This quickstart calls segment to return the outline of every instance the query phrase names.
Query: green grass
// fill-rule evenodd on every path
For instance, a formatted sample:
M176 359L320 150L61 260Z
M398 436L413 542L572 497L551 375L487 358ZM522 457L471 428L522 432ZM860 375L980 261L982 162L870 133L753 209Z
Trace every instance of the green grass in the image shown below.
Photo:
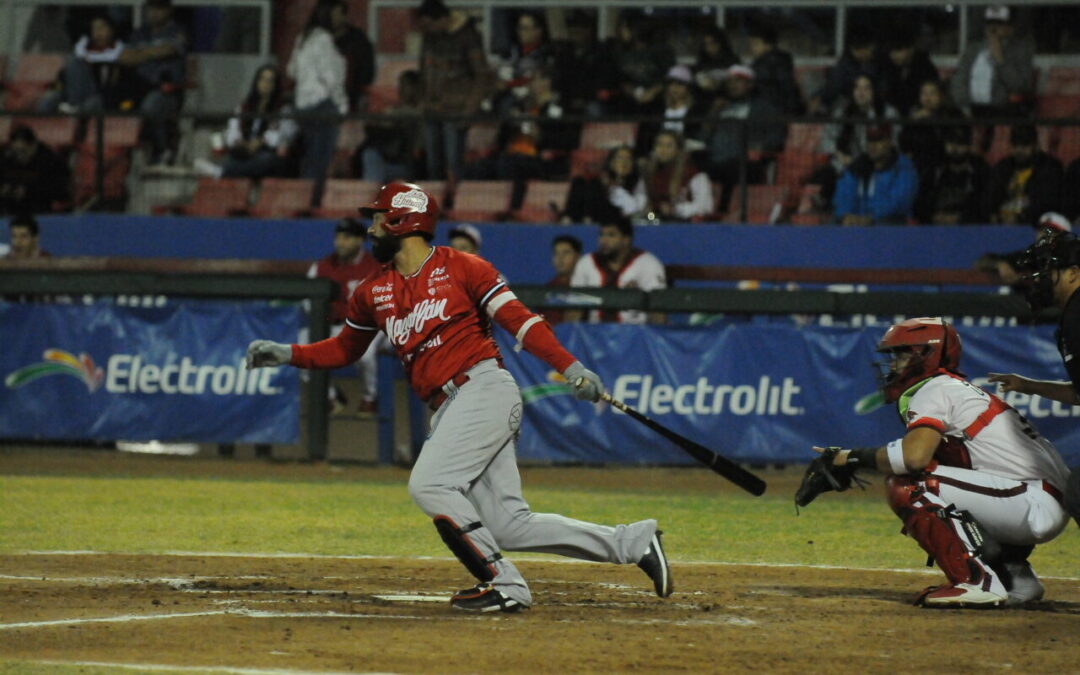
M31 550L82 550L150 553L175 550L261 553L282 552L336 555L448 556L431 523L409 500L404 472L396 479L307 481L200 478L151 478L0 475L0 552ZM583 519L610 524L654 516L662 522L670 555L674 561L759 562L889 568L919 568L926 559L913 541L898 534L901 525L875 493L825 494L796 518L790 495L779 492L757 499L730 492L709 493L562 488L544 485L526 488L526 496L535 511L552 511ZM1080 531L1072 524L1060 538L1038 549L1032 561L1040 575L1076 576L1075 560L1080 556Z

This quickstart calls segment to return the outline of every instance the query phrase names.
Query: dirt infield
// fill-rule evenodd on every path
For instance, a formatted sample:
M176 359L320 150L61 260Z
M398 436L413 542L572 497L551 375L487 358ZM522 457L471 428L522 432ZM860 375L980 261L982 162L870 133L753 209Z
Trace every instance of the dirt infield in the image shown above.
M676 594L664 601L653 596L645 576L635 567L524 561L520 568L531 579L536 606L520 615L472 616L450 610L445 593L468 582L456 561L431 560L197 556L191 555L20 554L0 556L0 659L36 661L400 673L553 672L794 672L846 670L857 672L910 672L930 664L939 672L969 672L1008 669L1018 672L1076 672L1080 637L1080 582L1046 579L1048 601L1020 611L921 610L905 603L917 589L937 578L913 573L765 566L693 564L675 565Z

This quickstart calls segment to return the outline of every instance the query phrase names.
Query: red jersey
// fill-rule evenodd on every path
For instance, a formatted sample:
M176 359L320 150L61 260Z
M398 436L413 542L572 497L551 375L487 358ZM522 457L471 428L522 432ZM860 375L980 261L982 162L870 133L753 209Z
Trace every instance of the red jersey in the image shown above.
M330 323L341 324L345 319L349 299L362 281L381 269L381 265L362 248L357 256L351 260L343 261L334 252L313 264L308 273L308 278L329 278L339 286L338 296L330 303Z

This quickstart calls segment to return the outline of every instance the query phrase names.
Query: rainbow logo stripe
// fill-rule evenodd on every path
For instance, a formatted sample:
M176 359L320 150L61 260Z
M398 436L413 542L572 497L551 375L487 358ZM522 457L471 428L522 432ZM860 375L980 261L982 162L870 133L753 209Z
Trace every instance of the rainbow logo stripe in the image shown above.
M93 392L99 387L104 378L103 369L95 365L93 360L85 351L77 357L69 352L57 349L46 349L43 354L44 361L25 366L8 374L3 382L9 388L18 388L43 377L54 375L68 375L82 380L87 387L88 391Z
M549 382L526 387L521 390L522 400L525 405L540 399L555 395L569 395L572 393L568 384L561 374L554 371L549 371L547 378Z

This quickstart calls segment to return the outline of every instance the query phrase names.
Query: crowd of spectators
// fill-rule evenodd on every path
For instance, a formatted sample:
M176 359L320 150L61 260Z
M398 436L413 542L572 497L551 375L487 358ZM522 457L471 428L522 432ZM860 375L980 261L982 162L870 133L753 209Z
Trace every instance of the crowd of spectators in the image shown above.
M512 12L512 38L507 52L489 56L474 18L440 0L422 0L414 14L422 41L417 69L400 73L397 104L380 110L386 117L366 120L364 142L353 150L351 176L377 182L400 178L449 182L451 189L460 180L507 180L515 184L509 213L521 206L529 180L572 181L568 200L555 210L564 222L602 222L616 215L644 222L707 220L729 214L738 185L776 182L779 160L788 143L787 117L809 115L828 120L793 185L821 185L811 203L823 217L851 223L932 223L1027 222L1048 209L1080 217L1064 174L1080 175L1080 165L1066 168L1031 141L1035 94L1032 39L1016 30L1014 11L1002 5L984 9L982 37L970 42L950 80L944 78L922 45L917 27L899 22L886 30L859 21L849 27L845 48L816 91L803 91L796 76L795 59L781 47L776 25L760 18L740 26L740 54L723 28L709 23L694 33L698 46L692 58L680 57L646 12L622 11L609 40L598 37L595 13L572 9L564 14L566 40L552 39L543 10ZM367 110L367 88L376 75L373 45L361 29L348 23L346 0L318 0L283 69L268 64L259 68L224 132L217 161L196 158L195 169L204 176L256 178L296 176L313 180L318 194L337 150L342 116ZM145 0L143 27L123 38L108 14L94 17L39 109L75 113L136 109L148 114L142 131L154 161L168 161L176 148L176 126L170 117L184 100L186 38L173 16L171 0ZM635 139L626 147L614 147L602 168L573 163L584 121L614 117L637 121ZM995 129L978 122L1014 120L1009 155L990 168L982 161ZM465 136L478 119L498 121L498 132L489 151L468 156Z

